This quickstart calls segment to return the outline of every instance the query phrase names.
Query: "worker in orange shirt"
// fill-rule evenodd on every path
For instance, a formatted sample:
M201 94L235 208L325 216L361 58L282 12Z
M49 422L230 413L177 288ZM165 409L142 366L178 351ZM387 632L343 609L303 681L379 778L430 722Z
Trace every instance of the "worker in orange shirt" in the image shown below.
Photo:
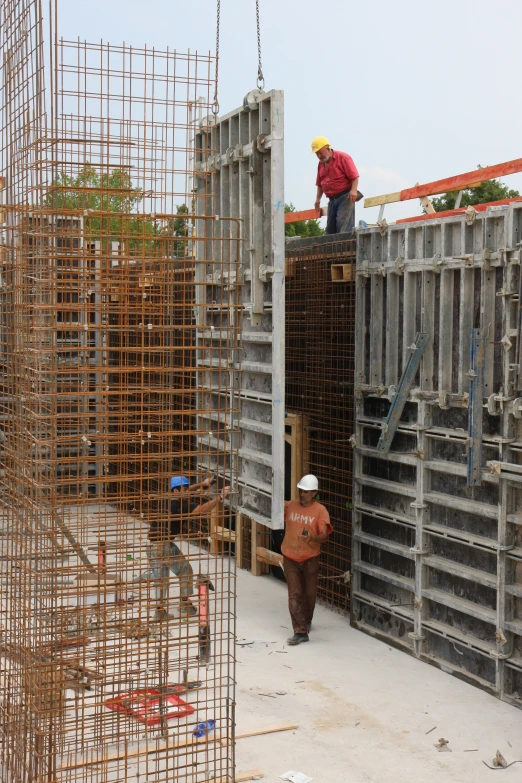
M312 152L316 154L319 160L316 182L317 190L315 204L315 209L320 211L320 202L323 194L329 198L328 207L326 234L331 234L351 232L355 225L355 202L363 197L358 192L359 174L352 158L346 153L332 149L327 138L319 136L312 141Z
M281 549L284 558L283 565L288 588L289 609L291 617L294 635L286 641L290 646L309 641L309 633L312 622L316 599L321 544L325 542L333 530L327 509L316 498L319 487L317 477L310 474L304 476L297 485L299 492L299 499L284 503L285 534Z

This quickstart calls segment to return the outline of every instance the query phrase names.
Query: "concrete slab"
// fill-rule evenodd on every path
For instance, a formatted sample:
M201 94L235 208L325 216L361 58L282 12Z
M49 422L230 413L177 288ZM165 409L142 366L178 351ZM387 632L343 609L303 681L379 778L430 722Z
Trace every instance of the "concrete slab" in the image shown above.
M237 730L286 721L299 722L299 730L238 740L236 752L238 770L262 768L267 782L275 783L281 774L293 768L313 777L315 783L363 783L394 783L421 779L422 783L486 783L494 775L481 761L491 762L498 748L509 762L522 758L522 712L465 683L351 628L347 619L321 606L317 608L310 643L291 648L285 644L291 628L286 603L286 585L270 577L255 577L241 569L237 581L238 609L237 628L239 645L237 655ZM522 771L522 763L503 771L502 781L518 780ZM439 753L434 746L441 737L448 739L452 753Z

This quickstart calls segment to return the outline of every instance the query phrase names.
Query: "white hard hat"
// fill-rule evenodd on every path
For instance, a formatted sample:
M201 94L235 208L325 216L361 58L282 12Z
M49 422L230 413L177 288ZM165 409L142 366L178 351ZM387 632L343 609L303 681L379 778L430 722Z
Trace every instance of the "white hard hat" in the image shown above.
M298 488L307 491L316 491L319 489L318 480L316 476L311 474L306 474L308 475L303 476L297 485Z

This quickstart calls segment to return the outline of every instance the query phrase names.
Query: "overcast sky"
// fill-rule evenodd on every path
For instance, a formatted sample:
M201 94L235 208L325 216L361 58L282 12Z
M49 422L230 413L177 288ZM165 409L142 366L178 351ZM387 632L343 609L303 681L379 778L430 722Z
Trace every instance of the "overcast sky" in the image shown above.
M436 0L430 3L411 0L349 2L345 0L260 0L262 49L266 88L285 90L285 198L300 210L314 206L316 161L309 148L312 137L325 134L334 146L351 154L361 174L360 188L367 197L391 191L522 156L521 59L522 2L515 0ZM215 0L61 0L59 28L63 37L109 42L206 52L215 50ZM255 0L221 0L220 108L224 114L240 105L245 94L256 86L257 66ZM417 200L385 208L388 220L422 211ZM376 211L358 207L357 219L376 220ZM512 175L505 182L522 191L522 175Z

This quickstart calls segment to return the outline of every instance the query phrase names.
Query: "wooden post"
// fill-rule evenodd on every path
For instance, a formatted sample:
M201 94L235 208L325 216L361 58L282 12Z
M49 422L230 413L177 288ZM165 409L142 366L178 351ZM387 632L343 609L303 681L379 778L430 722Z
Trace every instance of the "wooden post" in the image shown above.
M241 569L243 566L243 558L242 554L243 540L243 519L241 513L236 513L236 540L235 545L236 567Z
M210 521L211 522L210 529L210 555L216 555L220 554L220 542L217 533L218 533L217 529L220 525L219 526L220 519L220 515L219 504L211 510Z
M257 559L257 551L258 541L257 543L259 523L251 519L251 571L254 576L262 575L263 571L262 569L262 565Z

